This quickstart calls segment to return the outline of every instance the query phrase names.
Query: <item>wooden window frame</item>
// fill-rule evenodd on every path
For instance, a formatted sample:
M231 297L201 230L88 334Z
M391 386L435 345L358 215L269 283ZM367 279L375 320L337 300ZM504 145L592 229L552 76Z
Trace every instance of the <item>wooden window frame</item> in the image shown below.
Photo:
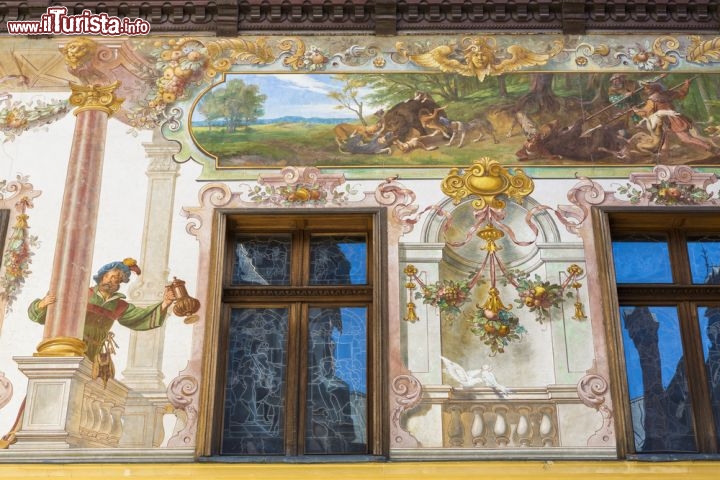
M205 356L203 365L206 412L200 419L201 439L197 452L202 461L304 461L325 462L386 458L388 454L387 389L386 385L387 357L387 325L385 321L387 306L383 293L386 289L387 280L384 276L387 239L385 209L361 208L338 212L297 209L289 213L252 210L218 212L216 217L214 249L211 256L217 268L210 289L217 303L213 310L218 319L205 342L205 351L213 353ZM230 309L241 304L243 308L278 306L283 302L292 309L339 305L367 306L367 454L316 454L304 455L302 448L303 432L287 430L291 422L286 421L286 454L250 456L219 455L222 430L225 364L227 341L223 332L227 332ZM283 233L297 228L305 230L302 239L293 238L293 245L308 241L310 232L322 235L344 235L367 234L367 285L330 286L326 285L303 286L296 283L299 278L305 281L309 278L309 257L301 264L292 260L291 286L229 286L233 240L239 235ZM289 338L288 363L297 362L300 366L300 374L287 379L290 388L304 380L307 359L301 353L306 341L301 336L308 333L305 327L295 329L296 334ZM286 420L306 415L301 405L287 403L286 408ZM299 315L290 315L291 321ZM293 444L292 438L301 438ZM363 225L356 223L363 218Z
M693 285L685 240L695 235L720 233L720 218L715 211L684 208L634 208L594 207L592 213L593 231L596 237L596 252L598 267L598 284L607 321L605 323L610 371L611 394L613 398L618 454L620 458L645 457L661 458L680 457L718 457L719 449L714 423L707 420L713 418L712 414L697 314L697 306L720 306L720 286ZM698 453L639 453L635 451L633 426L625 362L620 314L620 303L638 306L677 306L688 382L693 411L693 423ZM638 284L617 286L612 251L612 240L623 234L666 234L674 282L666 284Z

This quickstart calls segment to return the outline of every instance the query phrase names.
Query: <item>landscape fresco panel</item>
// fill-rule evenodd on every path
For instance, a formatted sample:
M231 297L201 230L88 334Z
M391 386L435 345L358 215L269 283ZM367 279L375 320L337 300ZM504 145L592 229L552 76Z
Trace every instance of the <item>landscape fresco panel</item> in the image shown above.
M451 74L233 74L207 92L191 110L191 134L198 147L214 158L219 168L260 168L284 165L327 167L410 166L445 167L464 165L486 155L506 165L648 165L663 164L716 165L720 157L720 124L712 119L720 115L720 79L712 75L605 73L530 73L501 75L482 79Z

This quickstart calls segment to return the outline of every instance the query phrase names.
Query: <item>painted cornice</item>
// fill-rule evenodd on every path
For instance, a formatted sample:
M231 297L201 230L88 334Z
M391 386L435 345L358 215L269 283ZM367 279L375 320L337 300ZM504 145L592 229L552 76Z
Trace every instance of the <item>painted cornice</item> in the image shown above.
M0 3L0 34L7 32L6 22L17 20L38 20L49 6L65 6L71 14L79 14L85 9L118 17L141 18L150 22L153 33L212 33L223 36L231 36L251 32L285 32L308 33L353 32L386 35L401 33L481 30L497 32L530 31L575 34L609 31L689 31L711 33L720 32L720 7L716 0L355 0L194 0L153 0L118 2L89 0L83 2L60 0L6 0Z

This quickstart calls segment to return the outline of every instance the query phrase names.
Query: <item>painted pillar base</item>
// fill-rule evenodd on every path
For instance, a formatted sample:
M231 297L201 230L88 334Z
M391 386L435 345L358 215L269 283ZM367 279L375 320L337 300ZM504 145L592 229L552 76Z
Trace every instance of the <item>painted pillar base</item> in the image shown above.
M156 395L152 395L131 391L127 398L123 418L123 433L118 446L125 448L155 448L161 445L165 433L163 423L164 415L168 413L168 408L171 408L167 395L163 392Z
M86 357L36 357L13 357L20 369L29 379L25 409L20 430L16 434L17 442L8 448L13 449L64 449L74 446L78 446L81 442L79 427L84 384L91 380L91 363Z
M124 385L111 378L104 386L100 380L93 380L91 362L85 357L34 357L13 357L20 369L29 379L24 413L20 429L16 434L16 442L8 448L14 450L48 450L67 449L72 447L91 448L116 446L122 434L121 418L124 408L128 390Z

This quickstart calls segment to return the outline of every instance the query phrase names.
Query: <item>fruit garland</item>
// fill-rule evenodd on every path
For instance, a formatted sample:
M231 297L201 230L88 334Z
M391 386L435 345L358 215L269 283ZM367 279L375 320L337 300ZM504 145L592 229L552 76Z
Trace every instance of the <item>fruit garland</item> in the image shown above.
M38 245L38 237L29 234L27 209L33 207L32 199L24 195L17 203L16 207L19 213L16 217L16 222L9 237L2 265L4 269L3 275L0 279L0 295L6 299L6 311L10 312L14 302L21 291L27 277L31 273L30 269L31 259L34 253L31 248Z
M412 293L418 285L422 290L414 293L414 299L423 299L423 303L438 308L446 318L452 319L461 312L461 307L470 300L471 291L481 279L480 271L468 281L440 280L433 283L426 283L419 277L417 268L413 265L408 265L403 272L409 277L405 286L408 290L408 299L413 299ZM414 322L418 320L415 310L415 304L410 300L407 305L408 312L405 317L406 321Z
M470 300L470 292L479 283L486 268L489 270L490 286L487 299L483 305L478 304L475 313L468 318L471 332L478 336L490 348L492 356L504 352L506 347L513 341L519 341L527 331L520 323L518 316L512 311L513 305L504 305L497 287L499 268L503 285L512 284L518 292L518 297L515 301L520 308L527 308L536 315L536 320L540 323L550 319L550 308L559 307L565 297L573 297L573 292L566 292L568 287L574 288L576 299L582 284L577 280L583 273L583 269L573 263L567 270L568 276L562 284L555 284L544 280L537 274L532 280L529 274L516 271L507 271L496 253L500 250L496 242L504 236L503 232L494 226L491 222L487 222L485 227L478 230L476 235L486 242L481 248L487 252L481 266L468 281L439 280L433 284L423 282L416 267L408 264L403 271L408 278L405 286L408 290L408 299L405 320L413 323L418 320L412 294L419 285L422 290L415 293L414 298L423 299L423 303L439 308L440 312L451 318L461 312L461 307ZM575 312L574 319L581 320L586 318L583 311L583 304L578 300L575 304Z

